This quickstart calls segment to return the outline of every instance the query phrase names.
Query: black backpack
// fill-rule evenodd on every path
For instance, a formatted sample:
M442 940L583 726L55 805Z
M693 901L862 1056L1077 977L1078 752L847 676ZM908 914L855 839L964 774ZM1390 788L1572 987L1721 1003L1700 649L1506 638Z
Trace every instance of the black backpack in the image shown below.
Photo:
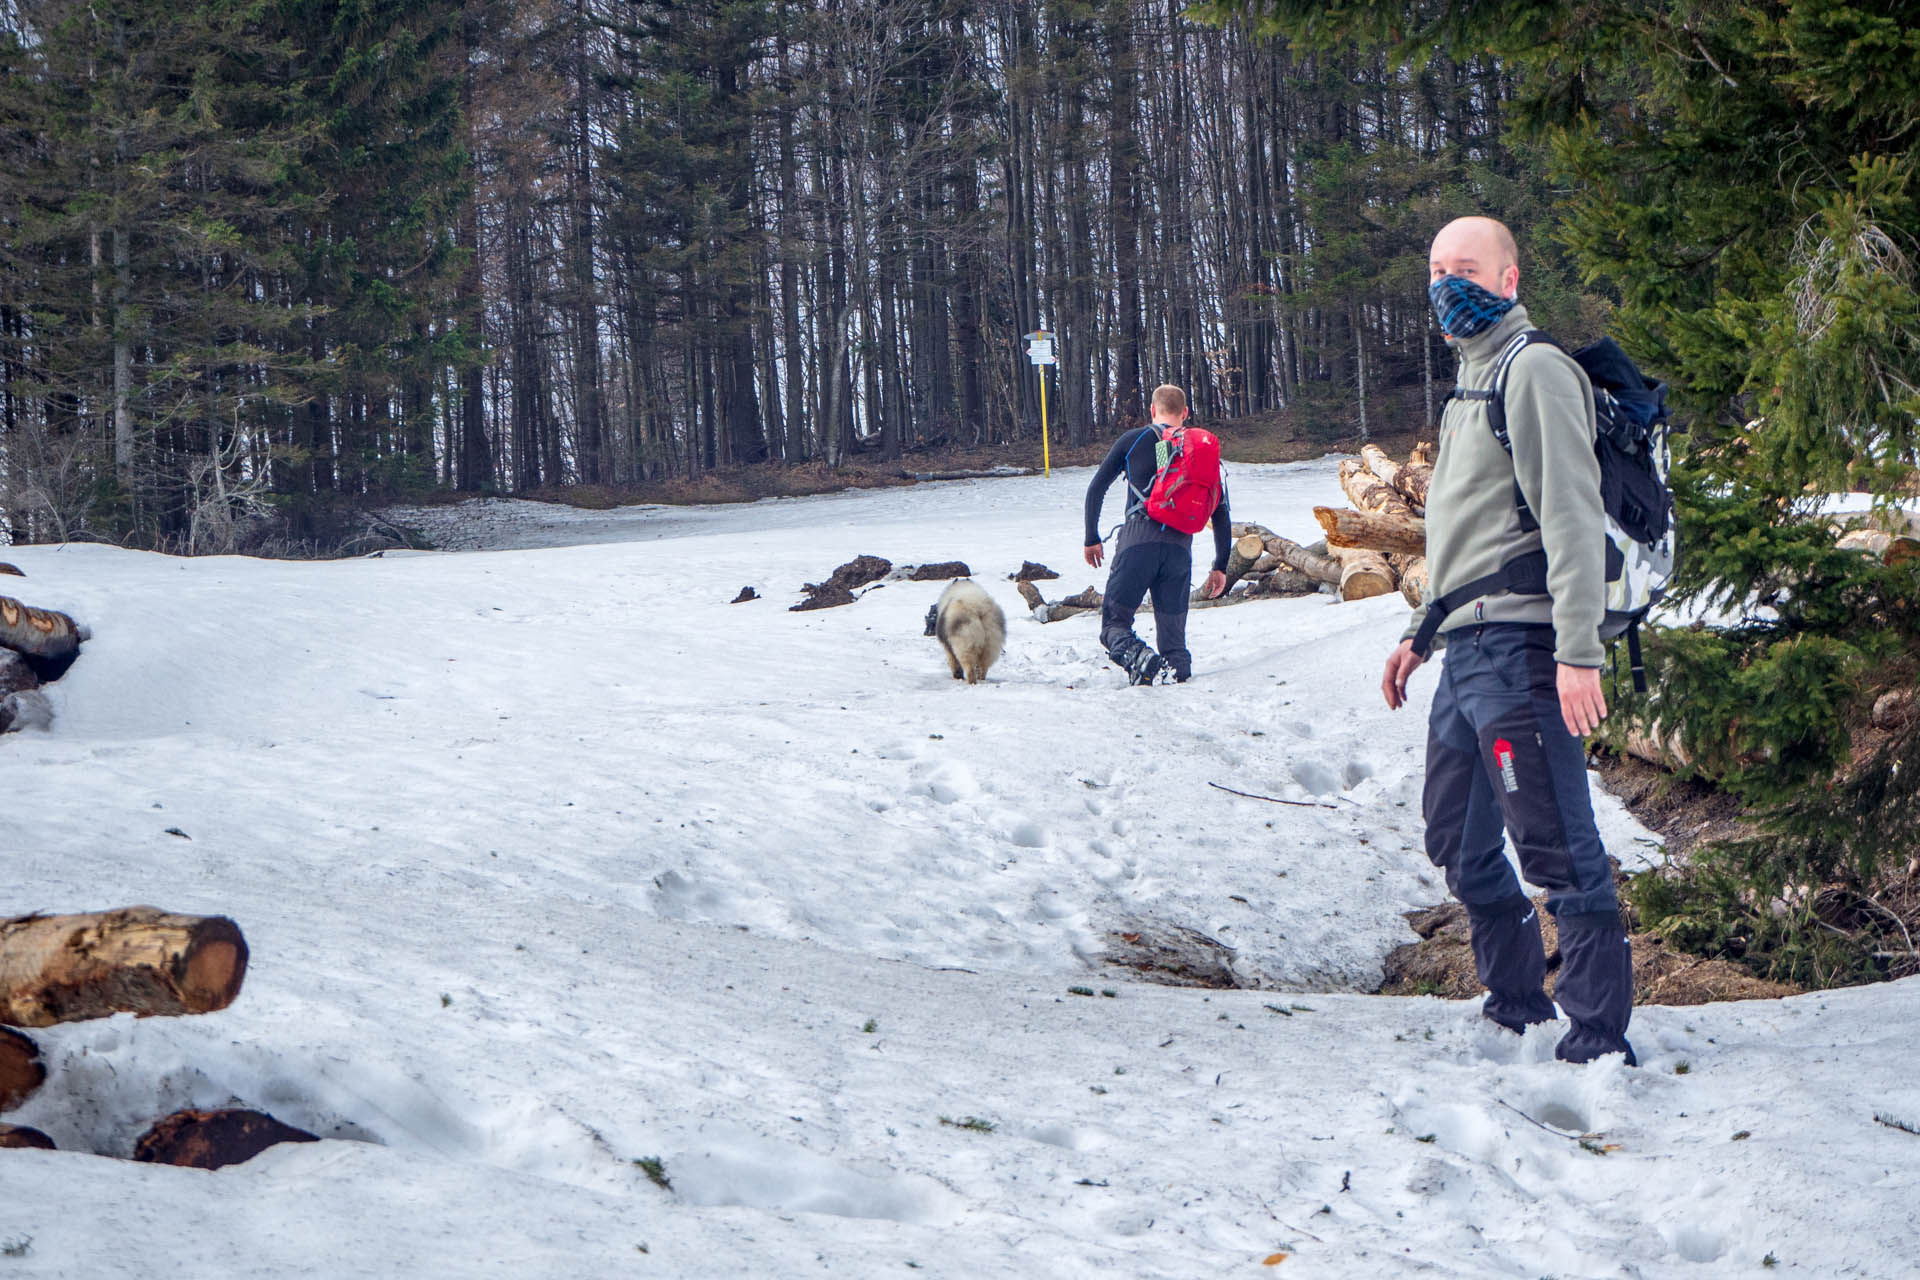
M1676 557L1666 384L1645 377L1613 339L1604 338L1571 354L1591 380L1596 406L1596 450L1606 522L1606 610L1599 633L1602 640L1626 637L1636 691L1647 689L1637 629L1653 606L1664 598L1674 575ZM1448 613L1496 589L1521 594L1547 594L1545 550L1539 550L1514 558L1494 573L1471 581L1431 601L1412 646L1423 657ZM1511 458L1504 403L1506 381L1511 365L1523 349L1538 342L1558 346L1543 330L1531 329L1516 335L1498 355L1489 389L1452 388L1447 398L1487 402L1490 427ZM1540 527L1515 479L1514 497L1523 531Z

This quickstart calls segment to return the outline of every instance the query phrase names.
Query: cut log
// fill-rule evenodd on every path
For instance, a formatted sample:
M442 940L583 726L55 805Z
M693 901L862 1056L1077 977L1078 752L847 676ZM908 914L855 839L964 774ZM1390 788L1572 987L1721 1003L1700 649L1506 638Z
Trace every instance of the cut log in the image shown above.
M1433 470L1430 464L1423 462L1412 462L1399 468L1392 485L1420 515L1424 515L1430 488Z
M71 617L63 613L35 608L7 596L0 596L0 645L37 659L56 661L69 658L76 653L81 642L80 629Z
M1390 487L1394 487L1400 464L1396 462L1377 445L1369 443L1362 446L1360 453L1361 461L1374 476Z
M10 649L0 649L0 697L13 693L36 689L40 682L27 659L22 655Z
M1250 534L1258 535L1263 542L1276 536L1273 531L1260 524L1251 522L1233 521L1230 526L1231 536L1237 540Z
M1411 558L1399 571L1400 586L1403 595L1411 606L1418 607L1422 604L1429 585L1427 561L1425 555Z
M1340 476L1342 487L1355 509L1361 512L1378 515L1413 516L1411 506L1398 490L1382 482L1360 463L1350 459L1340 464ZM1335 545L1330 536L1329 545Z
M37 1046L31 1038L11 1030L0 1028L0 1112L15 1109L44 1083L46 1074Z
M259 1112L237 1109L214 1111L180 1111L159 1121L136 1142L133 1160L202 1169L216 1169L250 1160L271 1146L287 1142L316 1142L319 1137Z
M1249 533L1235 541L1231 547L1225 572L1228 591L1251 571L1260 558L1266 554L1265 542L1256 534Z
M41 1131L30 1127L0 1124L0 1149L28 1149L57 1150L56 1145L50 1137Z
M249 950L238 927L228 918L170 914L147 906L101 913L59 916L31 916L0 922L0 1025L40 1027L131 1012L145 1016L207 1013L227 1007L241 991Z
M1894 534L1875 529L1854 529L1840 537L1837 544L1842 549L1859 551L1873 556L1891 566L1920 557L1920 538Z
M1423 441L1415 444L1410 452L1408 461L1409 465L1425 465L1430 466L1434 461L1437 454L1437 447L1432 443Z
M1341 574L1338 585L1342 601L1352 601L1386 594L1395 590L1395 579L1392 570L1385 557L1379 552L1360 548L1329 548L1333 557L1341 565Z
M1342 566L1330 556L1317 554L1286 538L1275 536L1267 540L1265 545L1268 552L1290 567L1322 582L1337 585L1341 580Z
M1280 567L1257 578L1249 578L1247 592L1249 598L1290 597L1317 594L1323 585L1319 579L1290 567Z
M1679 730L1666 731L1660 723L1656 722L1650 726L1635 725L1627 730L1621 740L1622 748L1629 754L1663 769L1674 771L1690 767L1691 760L1683 745Z
M1046 607L1046 603L1039 589L1033 585L1032 581L1025 579L1021 579L1016 582L1016 589L1031 609L1042 609Z
M10 563L0 562L0 575L15 576L25 577L24 572L14 565Z
M1913 721L1920 706L1916 701L1916 692L1911 689L1888 690L1875 699L1871 712L1871 723L1876 728L1895 732Z
M1386 514L1345 510L1316 506L1313 513L1325 532L1330 547L1359 547L1412 556L1425 555L1426 545L1423 520L1410 514Z

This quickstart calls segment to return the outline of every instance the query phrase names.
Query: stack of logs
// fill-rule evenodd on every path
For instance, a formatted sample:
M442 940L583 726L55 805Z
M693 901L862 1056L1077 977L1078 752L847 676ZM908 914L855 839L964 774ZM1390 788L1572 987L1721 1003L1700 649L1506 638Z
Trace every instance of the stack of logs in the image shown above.
M63 675L75 658L85 634L69 615L35 608L0 593L0 731L44 726L51 720L51 707L39 688ZM24 577L19 568L0 562L0 576Z
M1385 595L1397 587L1410 604L1418 605L1427 585L1424 511L1432 474L1431 450L1427 445L1416 445L1406 463L1396 462L1375 444L1363 445L1360 459L1342 462L1339 480L1352 508L1314 507L1314 514L1326 534L1327 554L1338 573L1333 580L1343 601Z
M34 1039L8 1027L40 1028L131 1012L141 1016L200 1014L227 1008L241 991L249 948L231 919L171 914L147 906L99 913L0 920L0 1113L18 1108L44 1084L47 1074ZM135 1160L210 1168L236 1163L279 1141L315 1141L315 1137L258 1113L184 1111L161 1120L135 1145ZM0 1123L0 1148L55 1148L52 1139L36 1128Z

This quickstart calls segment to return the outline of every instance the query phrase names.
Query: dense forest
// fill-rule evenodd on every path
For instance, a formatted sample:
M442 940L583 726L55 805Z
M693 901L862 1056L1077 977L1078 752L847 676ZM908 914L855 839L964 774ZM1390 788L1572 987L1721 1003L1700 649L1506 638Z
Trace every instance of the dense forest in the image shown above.
M1546 178L1504 139L1511 78L1492 56L1433 57L1417 68L1351 47L1303 51L1234 19L1205 26L1163 0L631 3L583 0L157 6L146 0L15 0L0 7L0 505L16 539L99 537L195 551L233 549L254 514L274 510L309 535L342 507L406 490L525 491L638 482L738 465L892 458L923 445L990 446L1038 434L1038 386L1020 337L1042 327L1061 335L1050 400L1056 438L1081 443L1143 416L1143 387L1178 382L1206 420L1281 413L1307 434L1330 439L1426 422L1451 370L1421 294L1426 240L1447 215L1490 207L1526 230L1546 211ZM1555 245L1529 242L1529 301L1568 328L1593 328L1600 306L1567 287Z

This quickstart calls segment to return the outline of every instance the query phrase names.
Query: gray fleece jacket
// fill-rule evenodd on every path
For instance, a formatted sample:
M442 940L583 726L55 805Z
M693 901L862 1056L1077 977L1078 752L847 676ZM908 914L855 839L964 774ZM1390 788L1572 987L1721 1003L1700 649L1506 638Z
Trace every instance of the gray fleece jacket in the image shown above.
M1565 352L1541 342L1526 346L1509 369L1504 399L1512 459L1492 432L1486 402L1450 399L1444 412L1426 511L1429 600L1544 546L1548 560L1548 596L1496 592L1454 610L1440 627L1438 645L1452 629L1490 621L1553 625L1557 662L1584 667L1602 666L1604 652L1597 632L1605 611L1605 521L1595 452L1595 410L1589 377ZM1496 359L1511 338L1532 327L1523 306L1516 305L1495 328L1467 340L1448 340L1460 358L1458 385L1465 390L1490 388ZM1514 496L1515 478L1541 528L1523 533ZM1415 611L1403 638L1412 638L1424 616L1425 604Z

